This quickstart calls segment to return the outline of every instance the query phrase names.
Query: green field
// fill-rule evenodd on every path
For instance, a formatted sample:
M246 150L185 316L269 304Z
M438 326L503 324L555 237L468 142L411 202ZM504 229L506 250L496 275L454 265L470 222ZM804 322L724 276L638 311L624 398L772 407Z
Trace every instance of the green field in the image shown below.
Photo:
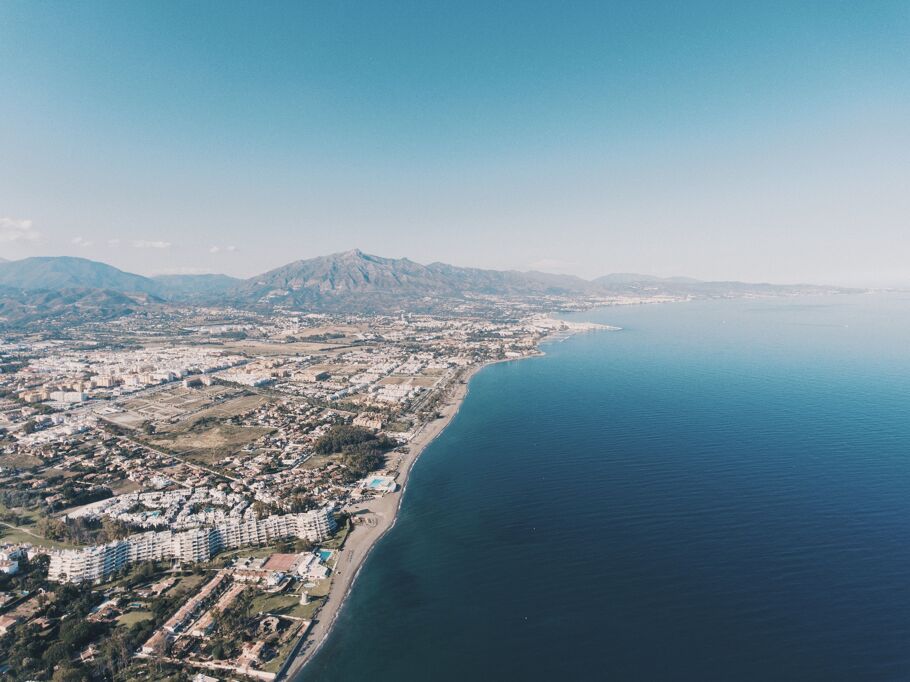
M39 531L37 524L42 515L36 510L17 509L15 512L16 518L14 523L8 521L0 522L0 543L26 543L53 548L71 548L77 546L72 544L60 542L45 538ZM9 510L0 504L0 517L11 518Z
M252 610L255 614L259 612L287 616L294 618L311 619L316 610L322 605L325 599L315 599L305 605L300 605L299 594L268 594L260 593L253 599Z
M318 581L313 588L308 589L308 592L311 598L317 598L324 597L328 595L332 580L331 578L325 578L325 579Z
M153 619L153 614L149 611L131 611L118 617L118 623L129 627L137 623Z

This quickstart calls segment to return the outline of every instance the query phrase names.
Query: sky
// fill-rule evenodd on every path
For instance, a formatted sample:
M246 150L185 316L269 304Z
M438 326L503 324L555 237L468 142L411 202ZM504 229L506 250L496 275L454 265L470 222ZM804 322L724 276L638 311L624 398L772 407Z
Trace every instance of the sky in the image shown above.
M534 2L453 1L375 2L59 2L0 0L0 258L75 254L143 274L221 272L245 278L294 260L357 248L379 255L497 269L534 269L592 277L615 271L755 281L881 285L910 284L910 2L825 0L820 2Z

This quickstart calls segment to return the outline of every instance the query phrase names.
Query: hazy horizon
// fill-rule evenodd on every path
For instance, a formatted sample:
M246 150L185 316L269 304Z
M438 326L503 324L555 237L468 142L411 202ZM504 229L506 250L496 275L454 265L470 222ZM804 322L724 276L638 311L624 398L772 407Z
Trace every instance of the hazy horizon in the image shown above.
M617 276L635 276L656 277L668 280L676 279L706 282L743 282L755 284L825 285L833 285L829 282L810 282L806 281L776 282L737 280L707 280L693 277L683 274L659 275L648 273L625 271L612 271L589 277L580 277L584 280L591 281L602 277ZM248 277L232 275L224 272L208 271L201 269L186 269L182 271L143 272L120 268L123 272L142 275L149 278L173 276L228 276L243 280L257 276L304 259L295 258L282 263L266 271L257 272ZM66 253L55 256L39 254L18 259L7 259L0 256L0 264L33 258L76 258L118 267L112 263L88 258L83 255ZM555 275L580 276L537 268L514 269L498 268L489 268L489 270L520 272L538 272ZM398 257L389 257L382 254L369 254L357 248L344 251L307 257L312 258L338 256L355 251L359 251L368 257L377 257L387 259L398 259ZM440 263L457 267L471 267L452 262L440 261L428 261L419 263L425 265ZM892 287L884 286L879 288L884 289L890 288L901 289L900 284ZM418 262L405 256L399 258ZM876 289L870 285L869 289Z
M889 286L910 285L906 253L910 187L910 4L884 1L873 3L762 3L747 7L705 2L676 6L657 3L482 3L297 4L183 3L0 4L0 92L5 94L0 135L0 258L13 259L39 255L82 256L142 274L214 272L246 278L286 263L354 248L385 257L494 269L539 270L591 278L616 272L758 282Z

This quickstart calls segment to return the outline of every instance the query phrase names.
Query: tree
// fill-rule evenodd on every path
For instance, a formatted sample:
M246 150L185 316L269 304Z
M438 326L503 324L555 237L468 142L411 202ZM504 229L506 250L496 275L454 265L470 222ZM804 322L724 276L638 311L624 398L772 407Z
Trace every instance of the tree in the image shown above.
M58 664L69 660L70 656L69 646L61 642L55 642L48 647L43 654L42 659L50 670Z
M315 442L314 448L317 453L325 454L337 452L342 452L341 462L349 470L349 478L354 479L362 477L382 466L385 460L384 453L394 448L396 444L384 435L378 435L366 428L347 425L335 425Z
M367 442L376 438L372 431L362 427L340 424L332 427L315 442L314 449L318 454L329 454L340 451L349 446Z
M148 639L152 631L153 623L138 623L131 628L128 634L124 634L122 630L118 628L108 637L103 639L100 647L100 651L96 659L95 667L99 677L110 679L115 678L118 672L127 667L130 661L130 650L135 648L139 643Z
M98 628L85 620L70 618L63 621L60 626L59 635L59 641L66 645L72 652L81 648L94 638L97 633Z

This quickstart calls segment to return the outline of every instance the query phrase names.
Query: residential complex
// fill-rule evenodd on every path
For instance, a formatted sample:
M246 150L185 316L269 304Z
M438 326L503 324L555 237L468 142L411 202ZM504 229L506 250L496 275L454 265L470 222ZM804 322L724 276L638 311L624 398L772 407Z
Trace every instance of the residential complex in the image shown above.
M77 549L50 550L48 579L53 581L84 582L100 582L138 562L169 560L187 563L205 562L223 550L257 546L288 538L304 539L315 543L327 539L334 533L336 525L331 507L299 514L273 515L260 519L230 521L208 528L198 528L177 532L169 530L148 532L131 535L121 540Z

